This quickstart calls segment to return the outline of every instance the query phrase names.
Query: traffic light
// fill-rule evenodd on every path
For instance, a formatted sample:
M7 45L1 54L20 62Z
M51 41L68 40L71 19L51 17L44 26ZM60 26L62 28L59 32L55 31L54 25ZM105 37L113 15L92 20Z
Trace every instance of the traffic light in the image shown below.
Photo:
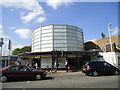
M1 48L4 43L3 42L3 38L0 38L0 46Z

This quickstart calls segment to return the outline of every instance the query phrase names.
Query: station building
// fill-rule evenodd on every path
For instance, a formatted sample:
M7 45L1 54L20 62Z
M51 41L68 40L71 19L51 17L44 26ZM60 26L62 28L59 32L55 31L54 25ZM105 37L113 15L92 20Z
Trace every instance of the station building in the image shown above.
M113 65L114 66L119 67L120 65L120 35L116 35L118 36L112 36L111 38L112 44L111 42L112 46L112 50L111 51L110 41L109 37L107 38L100 39L93 42L88 42L84 43L85 47L84 46L85 50L94 51L99 51L98 57L94 58L96 60L103 60Z
M95 56L99 52L93 51L85 51L84 48L84 40L83 33L82 29L76 26L68 25L49 25L45 26L42 26L34 30L32 34L32 52L28 53L26 53L19 55L19 59L20 58L33 65L34 63L38 63L38 66L41 68L51 67L51 65L57 65L59 69L61 69L65 68L65 62L67 61L71 69L80 69L84 63L91 60L91 58Z

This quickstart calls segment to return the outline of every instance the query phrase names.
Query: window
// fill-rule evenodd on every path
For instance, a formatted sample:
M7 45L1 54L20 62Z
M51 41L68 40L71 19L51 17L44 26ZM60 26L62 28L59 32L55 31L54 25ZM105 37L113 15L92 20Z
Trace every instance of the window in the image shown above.
M54 44L54 47L66 47L66 44L64 43L60 44L62 43L58 44Z
M13 66L8 69L10 71L18 71L18 66Z
M28 68L24 66L20 66L19 69L19 71L28 71Z
M66 43L66 40L54 40L54 43Z
M106 67L110 67L111 65L107 63L104 63L105 68Z
M74 26L67 26L68 29L78 29Z
M65 36L67 34L63 32L64 33L56 33L55 31L54 35L56 36L60 35L61 36Z
M67 29L54 29L54 32L64 32L65 34L66 30Z
M54 28L65 28L65 26L57 25L55 25Z

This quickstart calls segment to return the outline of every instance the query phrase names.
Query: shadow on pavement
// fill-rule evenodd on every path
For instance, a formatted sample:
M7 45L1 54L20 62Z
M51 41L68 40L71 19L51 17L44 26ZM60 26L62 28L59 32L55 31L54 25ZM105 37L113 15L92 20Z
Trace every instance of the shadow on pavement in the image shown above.
M23 82L34 81L38 81L49 80L53 80L54 78L49 76L47 77L46 77L40 80L30 79L18 80L20 79L14 80L10 80L6 82L3 83L17 82Z
M50 77L46 77L42 80L51 80L55 78L48 76Z

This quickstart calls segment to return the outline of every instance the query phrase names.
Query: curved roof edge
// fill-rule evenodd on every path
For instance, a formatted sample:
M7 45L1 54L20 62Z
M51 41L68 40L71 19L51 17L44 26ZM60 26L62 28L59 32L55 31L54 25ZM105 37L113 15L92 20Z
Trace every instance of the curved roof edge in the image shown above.
M76 27L80 29L81 29L82 33L84 31L79 27L75 25L62 24L50 24L48 25L44 25L37 28L32 31L32 34L36 29L47 26L52 26L50 25L55 26L69 26Z

